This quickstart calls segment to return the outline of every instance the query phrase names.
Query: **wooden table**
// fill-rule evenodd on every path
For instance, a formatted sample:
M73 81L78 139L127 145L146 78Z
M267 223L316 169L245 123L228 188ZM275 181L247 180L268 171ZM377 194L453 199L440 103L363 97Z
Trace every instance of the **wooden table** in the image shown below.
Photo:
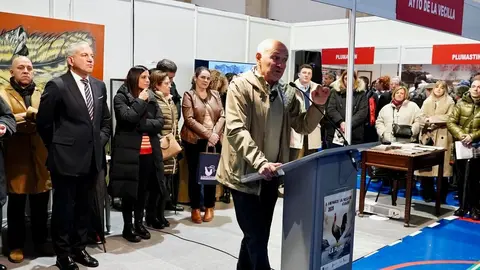
M440 215L441 195L441 179L443 175L444 158L446 149L442 149L414 154L409 154L397 153L393 150L380 150L370 149L362 152L362 163L361 182L359 204L359 216L363 217L366 191L366 171L368 166L372 166L407 172L406 187L406 200L404 226L408 228L410 220L413 178L415 170L430 168L437 165L439 166L437 180L436 184L437 188L435 208L436 216Z

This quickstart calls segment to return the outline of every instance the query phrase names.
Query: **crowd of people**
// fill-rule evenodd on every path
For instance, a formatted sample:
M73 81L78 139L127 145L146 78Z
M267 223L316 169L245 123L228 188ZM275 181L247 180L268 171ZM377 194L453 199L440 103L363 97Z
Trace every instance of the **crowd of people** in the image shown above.
M467 147L471 147L473 143L478 143L479 114L478 105L480 101L480 74L475 74L469 81L463 80L454 86L448 85L446 81L432 79L430 75L420 75L415 80L414 85L410 88L397 77L382 76L370 83L367 77L359 77L355 72L353 85L352 132L351 145L379 141L383 142L416 143L446 148L441 193L441 203L445 203L450 186L457 186L458 198L460 206L454 215L463 216L469 213L473 219L480 220L478 174L473 170L465 177L466 160L456 160L453 142L460 141ZM319 85L311 81L313 69L311 65L304 65L299 68L297 86L307 92L318 87L329 87L331 91L326 106L326 116L332 120L333 124L324 118L321 123L321 132L315 132L303 138L292 135L290 147L292 153L291 157L296 158L313 153L311 143L321 140L323 149L343 146L343 141L337 130L345 133L345 123L347 80L347 73L343 72L339 77L334 73L323 74L323 85ZM422 195L425 201L430 202L435 198L434 177L438 176L438 165L432 168L415 172L416 178L421 183ZM387 179L404 180L404 175L392 171L369 168L370 176L384 175ZM468 179L468 194L463 194L464 179ZM299 100L308 108L308 101L302 95L298 95ZM468 160L469 166L476 166L477 159ZM310 143L302 145L301 141Z
M201 152L214 151L221 154L215 177L224 188L223 200L229 203L232 195L238 224L244 234L237 269L269 269L268 248L269 233L280 182L276 169L283 163L317 152L319 148L331 148L344 146L341 134L345 132L347 74L325 73L321 85L312 81L313 66L307 64L300 66L295 88L287 85L281 80L289 57L287 47L278 40L265 40L257 47L255 67L242 74L226 74L200 66L193 73L190 89L180 95L174 82L177 66L172 60L162 59L153 70L139 64L129 69L122 87L116 90L112 105L116 120L114 136L105 83L91 76L94 66L94 53L87 42L73 43L66 51L69 72L48 82L44 89L38 89L34 82L34 66L26 56L15 56L12 60L10 85L0 90L0 135L3 145L4 166L0 168L0 199L2 206L8 194L8 259L16 264L24 261L25 224L25 204L28 197L35 250L41 256L57 255L56 264L60 269L78 269L77 263L96 268L100 263L85 250L90 238L96 238L98 233L92 224L92 190L109 175L108 192L112 198L120 198L123 221L123 239L135 243L151 239L150 230L170 227L170 222L165 216L165 211L184 211L183 207L177 204L179 189L179 160L185 158L188 165L188 192L191 210L191 222L199 224L212 221L215 216L215 185L199 185L197 172ZM456 160L452 151L454 140L470 146L480 140L480 76L475 77L469 82L461 82L455 91L449 91L446 82L420 77L410 90L396 77L383 76L372 82L354 73L351 144L379 141L418 143L446 147L443 187L447 190L448 178L455 174L459 184L466 178L469 184L468 194L459 193L459 198L468 198L454 214L461 216L469 214L475 219L480 219L478 172L474 170L465 178L464 172L467 161ZM432 200L437 167L431 170L415 172L423 186L425 200ZM48 201L53 188L51 233L53 246L48 243ZM241 182L242 175L257 171L265 180L246 183ZM111 159L108 168L105 147L110 140ZM478 159L468 161L468 166L476 166ZM183 150L172 153L175 143ZM167 137L170 141L165 148L162 143ZM296 88L310 96L307 100ZM178 124L183 116L183 126ZM322 112L332 121L327 121Z

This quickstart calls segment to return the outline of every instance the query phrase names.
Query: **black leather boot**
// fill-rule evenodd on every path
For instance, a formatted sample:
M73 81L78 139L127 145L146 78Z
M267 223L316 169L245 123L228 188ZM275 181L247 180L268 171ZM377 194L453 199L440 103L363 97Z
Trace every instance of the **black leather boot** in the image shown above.
M157 219L162 223L164 227L169 227L170 225L170 224L166 218L164 213L166 208L167 203L166 199L162 198L159 201L157 209Z
M454 213L454 216L463 217L466 215L466 211L462 208L458 208Z
M123 232L122 233L122 237L127 240L127 241L136 243L141 241L141 240L140 236L135 233L132 223L128 224L124 224Z
M147 214L145 221L146 219L146 225L154 229L163 229L165 228L163 220L159 220L159 219L153 216L148 216Z
M472 219L477 221L480 220L480 212L479 207L476 207L472 209L471 213L471 217Z
M447 202L446 200L448 195L449 189L449 182L447 177L443 177L442 179L441 194L441 203L443 204L447 204Z
M142 220L137 220L136 222L135 220L134 229L135 233L141 238L147 240L151 238L151 236L147 229L144 226Z
M434 179L431 177L419 177L419 179L421 182L421 189L422 187L421 195L425 202L431 202L435 200L436 196L434 188Z

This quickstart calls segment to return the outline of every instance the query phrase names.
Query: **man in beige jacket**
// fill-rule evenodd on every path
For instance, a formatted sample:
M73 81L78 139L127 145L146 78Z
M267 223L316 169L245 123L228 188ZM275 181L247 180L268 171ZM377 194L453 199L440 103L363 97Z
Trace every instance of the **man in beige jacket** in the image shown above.
M310 107L307 112L301 112L301 104L295 96L295 88L287 87L280 80L284 72L288 58L288 48L278 40L265 40L258 47L256 55L256 66L251 70L234 79L229 86L226 104L226 120L222 152L217 173L217 180L231 189L238 223L244 235L241 245L237 269L254 269L259 270L270 269L267 249L274 208L278 195L279 180L276 176L276 171L282 163L288 162L290 149L289 144L291 127L297 132L305 135L311 133L323 117L319 110L324 110L324 106L329 94L319 90L312 91L312 98L315 104ZM262 176L263 180L246 183L241 183L242 175L257 172Z

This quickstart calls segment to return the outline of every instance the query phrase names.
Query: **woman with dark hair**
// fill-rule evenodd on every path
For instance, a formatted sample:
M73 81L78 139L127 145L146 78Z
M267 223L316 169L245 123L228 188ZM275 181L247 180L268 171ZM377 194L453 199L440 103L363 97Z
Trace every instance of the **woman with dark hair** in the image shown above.
M143 66L135 66L129 70L125 84L120 87L114 98L114 108L116 120L116 128L112 143L112 157L110 171L110 181L109 185L112 197L122 197L122 215L124 220L123 237L130 242L138 242L142 239L150 239L150 234L143 225L143 218L147 191L147 187L151 186L158 189L160 196L165 196L166 192L163 173L164 168L162 154L158 135L162 130L164 123L163 116L152 91L148 89L149 85L149 70ZM132 223L132 211L134 215L134 223Z
M204 152L209 148L215 148L218 154L219 146L219 140L223 132L225 122L223 105L218 91L210 90L211 73L206 67L200 67L196 69L192 84L191 90L185 93L183 99L182 109L184 117L184 123L181 132L181 137L185 150L189 173L189 194L192 211L191 218L194 223L202 223L202 219L200 211L200 203L201 187L197 182L197 172L200 152ZM206 209L203 221L208 222L212 220L214 216L215 195L216 185L204 185L204 205Z

